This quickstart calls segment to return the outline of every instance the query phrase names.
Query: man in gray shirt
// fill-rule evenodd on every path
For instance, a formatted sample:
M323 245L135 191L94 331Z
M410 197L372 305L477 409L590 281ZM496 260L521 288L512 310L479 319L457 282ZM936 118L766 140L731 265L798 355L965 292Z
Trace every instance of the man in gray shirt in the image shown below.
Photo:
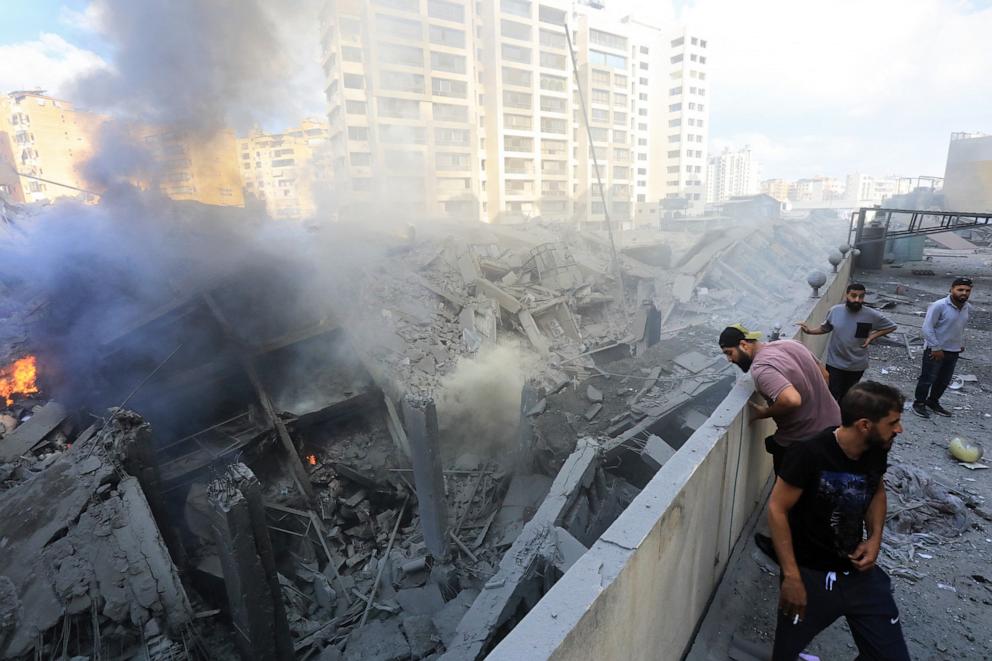
M865 290L864 284L852 283L847 286L845 303L833 306L828 312L825 320L819 327L811 328L804 322L797 323L803 333L814 335L832 333L827 346L826 365L829 376L829 390L838 403L845 393L860 380L868 365L868 346L877 338L893 332L898 326L878 311L864 306Z
M924 340L924 350L921 373L916 388L913 407L914 413L925 418L931 417L928 408L939 415L948 417L952 414L940 405L939 401L951 381L959 355L964 349L964 331L972 306L968 301L972 288L972 279L958 276L952 283L949 295L929 305L922 329Z

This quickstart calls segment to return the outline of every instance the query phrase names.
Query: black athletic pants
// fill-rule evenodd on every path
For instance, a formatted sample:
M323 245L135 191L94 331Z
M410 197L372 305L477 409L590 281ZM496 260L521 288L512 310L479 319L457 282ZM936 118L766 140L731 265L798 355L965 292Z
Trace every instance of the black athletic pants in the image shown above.
M838 403L845 393L862 378L864 371L853 371L845 370L827 365L826 368L829 375L828 389Z
M877 566L866 572L826 572L799 567L807 595L806 618L797 623L779 610L772 661L793 661L817 635L840 617L846 618L859 652L857 660L888 661L909 661L908 652L899 621L899 613L892 595L890 578Z

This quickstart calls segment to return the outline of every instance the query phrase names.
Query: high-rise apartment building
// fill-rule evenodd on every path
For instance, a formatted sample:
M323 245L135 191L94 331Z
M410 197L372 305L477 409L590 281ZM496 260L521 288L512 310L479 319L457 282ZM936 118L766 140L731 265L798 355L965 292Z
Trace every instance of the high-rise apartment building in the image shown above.
M155 162L155 171L152 176L162 193L171 199L196 201L205 204L221 206L244 206L241 172L238 163L238 145L234 132L229 130L220 130L208 135L203 135L158 127L143 126L132 129L135 138Z
M280 220L298 220L312 216L316 210L316 201L321 188L330 185L330 177L326 163L321 161L323 149L328 143L328 130L326 122L305 119L301 125L278 134L271 134L255 129L247 137L237 140L242 178L246 197L255 199L264 204L270 217Z
M4 193L17 201L27 202L50 201L62 197L87 197L79 189L88 189L81 167L91 154L97 131L104 118L92 113L76 110L70 102L53 98L40 91L18 91L0 96L0 170L5 170L0 185L4 185Z
M478 0L329 0L324 15L324 60L337 197L342 213L401 202L403 210L423 215L494 221L530 219L601 221L607 217L623 222L633 220L643 203L682 193L702 205L702 168L694 170L697 157L705 164L705 97L705 40L689 37L676 46L676 37L635 20L609 21L599 8L557 0ZM691 95L694 100L672 110L672 65L694 84L674 92L681 99ZM575 77L579 79L590 125L587 131ZM575 67L568 48L567 23L575 46ZM593 153L598 161L602 190L598 188ZM665 176L672 165L683 174L687 176ZM687 63L674 62L674 48ZM684 118L686 130L670 121Z
M690 211L701 212L706 201L706 182L708 157L709 83L707 79L708 41L686 29L668 41L668 88L661 98L667 100L666 156L664 168L665 183L661 197L685 199Z
M735 197L753 195L759 193L758 178L758 165L752 158L750 147L746 146L741 150L732 150L726 148L719 154L709 158L707 167L706 190L706 203L713 203L725 201Z

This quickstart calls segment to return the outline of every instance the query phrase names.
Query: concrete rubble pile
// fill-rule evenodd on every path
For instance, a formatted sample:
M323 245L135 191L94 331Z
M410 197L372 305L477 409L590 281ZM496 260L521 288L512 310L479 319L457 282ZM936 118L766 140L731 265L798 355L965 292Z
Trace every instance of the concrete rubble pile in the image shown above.
M4 530L0 550L0 657L13 658L29 653L53 657L81 644L99 653L126 659L144 653L147 658L166 658L188 645L193 611L168 549L154 521L149 494L156 494L155 467L145 463L150 436L148 426L134 413L118 410L77 434L67 434L73 427L64 409L52 401L21 424L22 432L43 416L53 437L44 441L44 428L33 430L31 439L44 448L40 456L11 457L5 443L3 459L9 463L0 464L0 530ZM3 439L8 442L17 432L16 428Z
M93 361L84 374L65 374L68 358L33 341L31 329L57 310L56 302L34 300L24 282L0 282L13 293L0 367L29 353L37 355L39 391L12 395L0 429L0 589L17 596L0 615L0 657L36 652L164 659L176 645L195 658L481 659L604 531L719 403L735 377L711 341L728 317L767 328L809 296L801 278L828 252L805 226L778 226L710 235L639 232L619 238L621 281L611 265L609 242L598 233L537 225L433 228L419 236L387 239L385 252L336 285L347 294L313 306L291 306L299 282L286 265L259 264L188 288L172 301L150 301L146 310L94 340ZM489 389L454 379L459 370L508 345L521 383L501 417L485 408L505 407ZM462 423L469 418L490 418L485 443ZM47 400L47 391L68 394L69 407ZM90 411L105 419L79 433ZM452 397L467 409L453 415Z

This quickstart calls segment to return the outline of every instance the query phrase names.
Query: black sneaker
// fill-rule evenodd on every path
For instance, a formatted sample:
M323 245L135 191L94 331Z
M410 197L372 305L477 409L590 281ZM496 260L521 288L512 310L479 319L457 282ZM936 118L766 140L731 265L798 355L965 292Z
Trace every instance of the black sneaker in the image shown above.
M925 404L921 402L916 402L912 405L912 409L915 414L923 418L929 419L931 417L929 412Z
M777 554L774 548L773 542L769 536L759 533L755 533L754 538L755 544L758 549L777 564L778 564Z
M938 402L933 402L926 402L926 406L939 415L946 417L951 417L953 413L943 408Z

